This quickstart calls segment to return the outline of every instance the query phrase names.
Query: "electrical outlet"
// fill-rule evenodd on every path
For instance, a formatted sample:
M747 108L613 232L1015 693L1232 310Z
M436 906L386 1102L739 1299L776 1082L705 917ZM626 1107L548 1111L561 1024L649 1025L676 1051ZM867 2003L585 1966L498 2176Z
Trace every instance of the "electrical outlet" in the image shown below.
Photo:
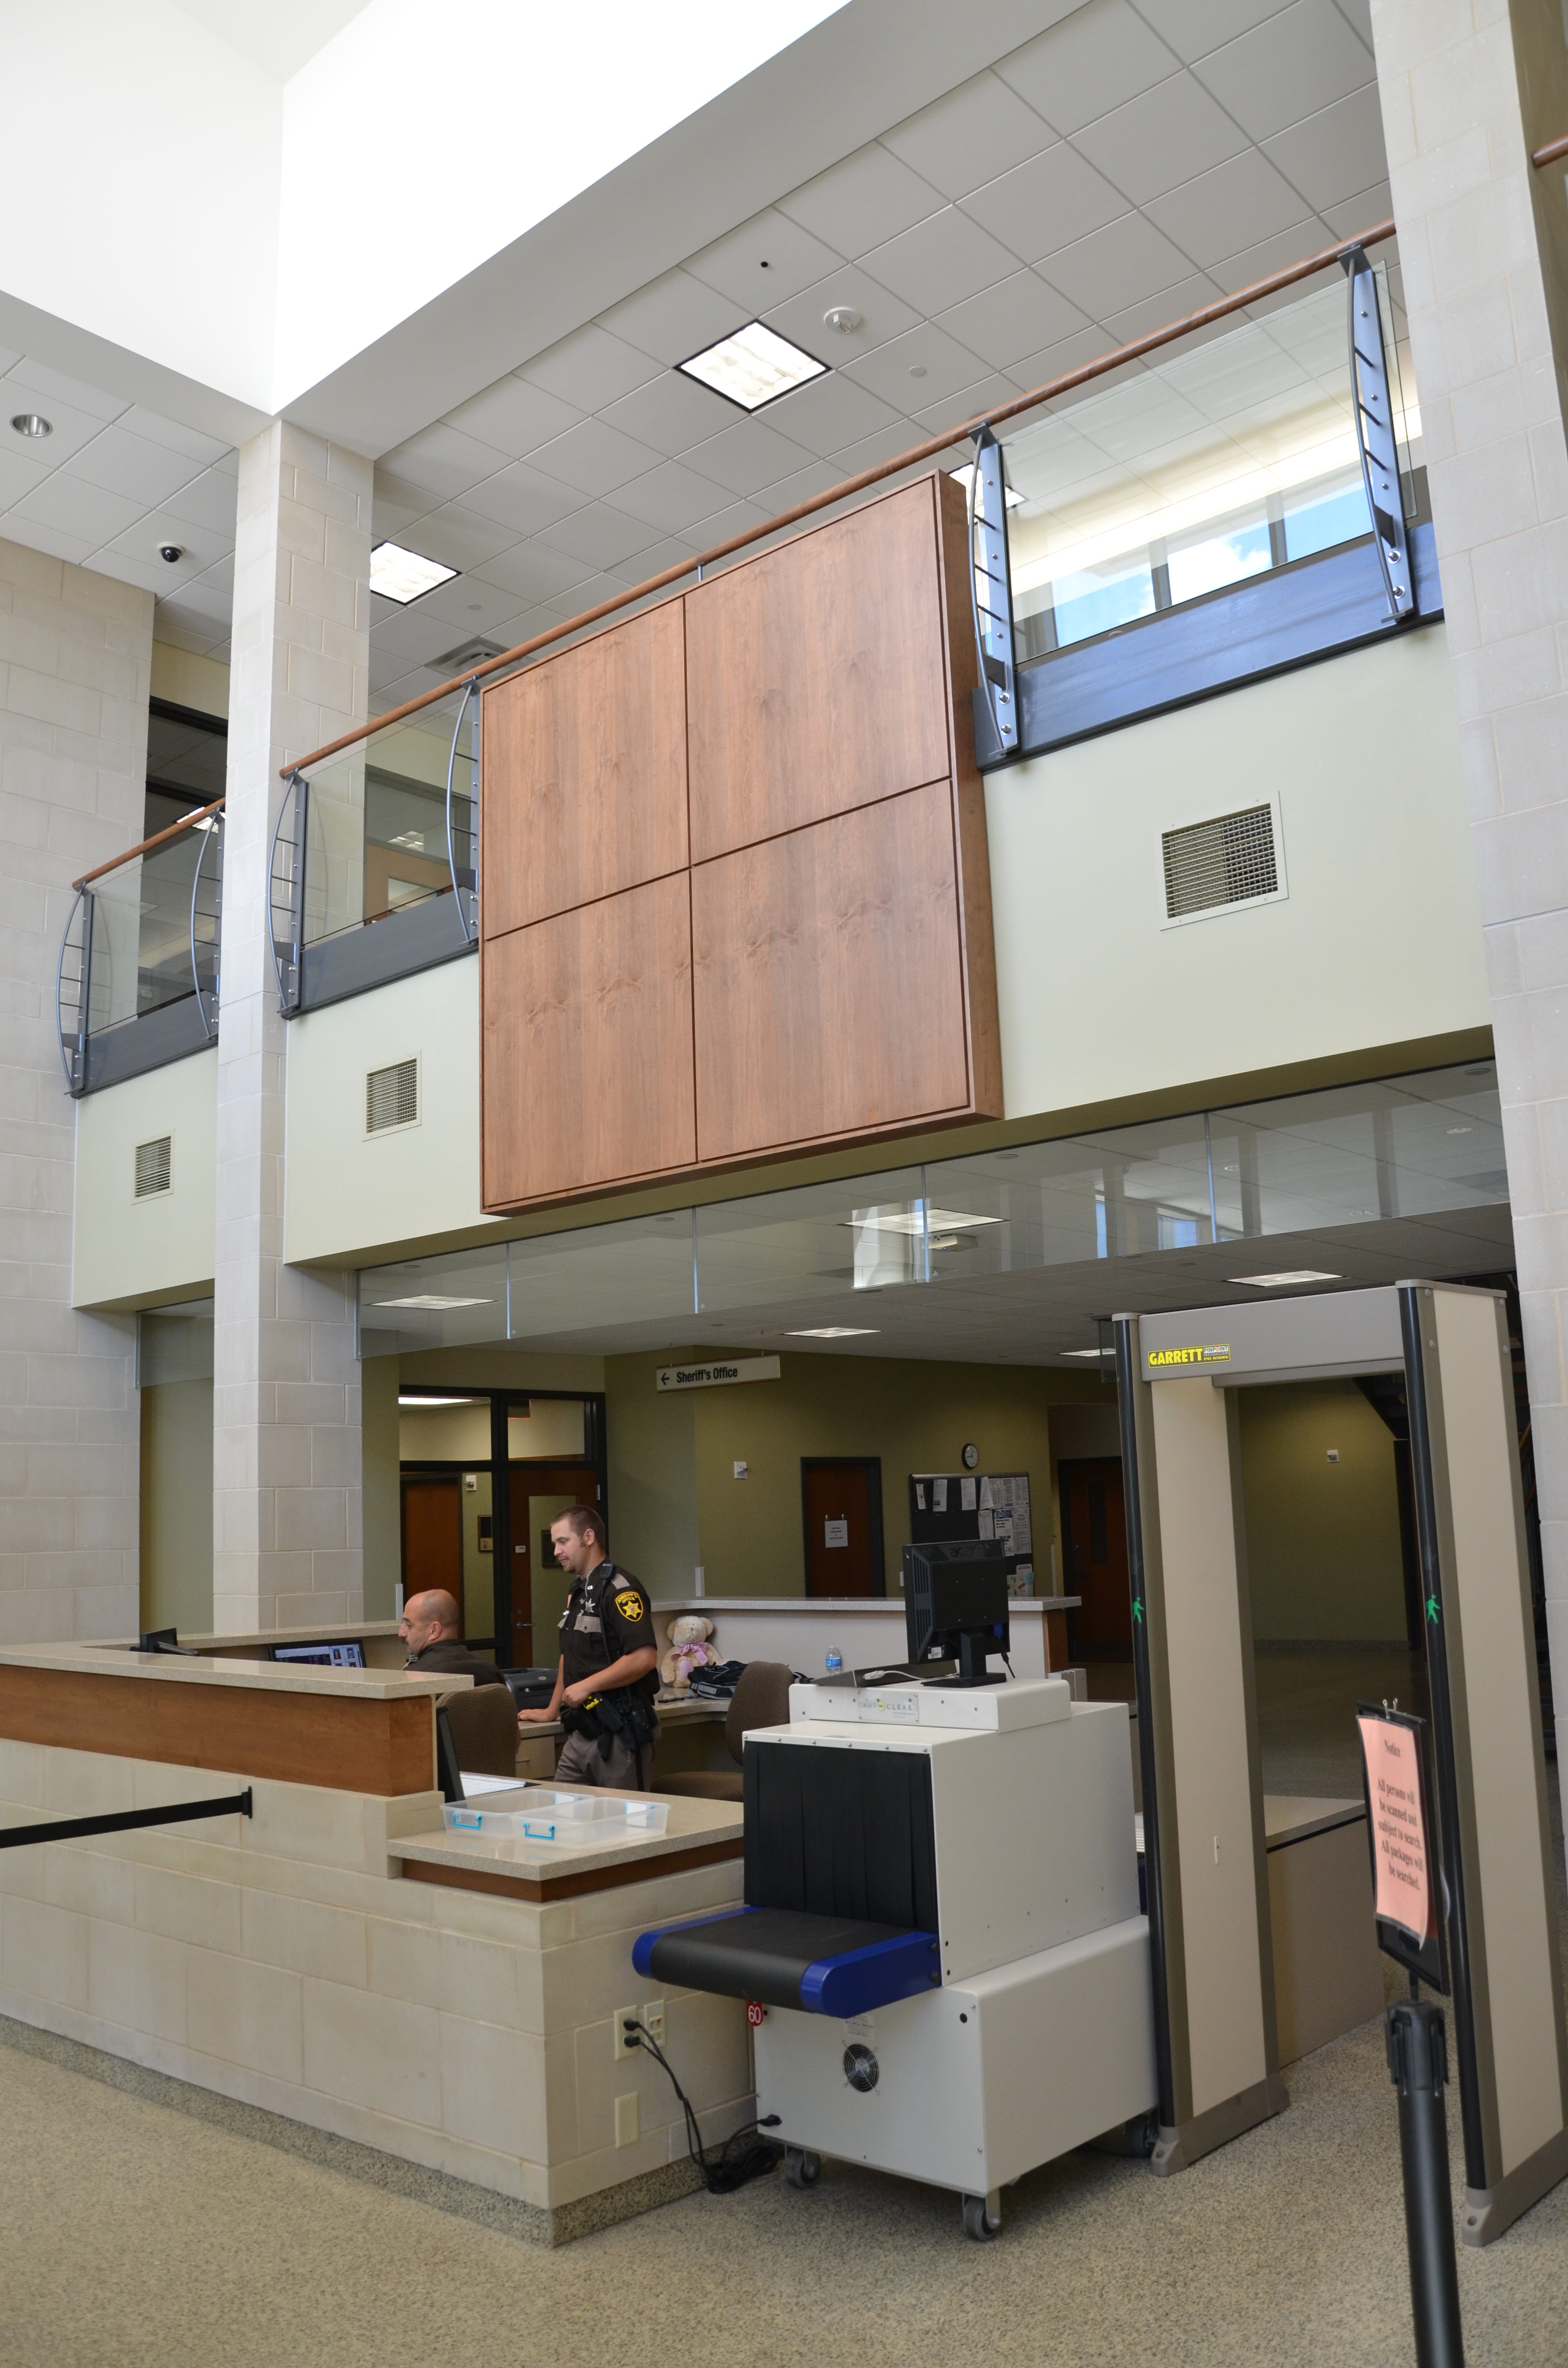
M665 2011L664 1998L645 2002L641 2010L641 2021L645 2031L661 2048L665 2046Z
M640 2096L636 2091L615 2098L614 2104L615 2143L618 2148L634 2144L640 2136Z
M641 2019L640 2009L635 2004L614 2010L612 2021L613 2060L619 2061L638 2054L638 2046L632 2028Z

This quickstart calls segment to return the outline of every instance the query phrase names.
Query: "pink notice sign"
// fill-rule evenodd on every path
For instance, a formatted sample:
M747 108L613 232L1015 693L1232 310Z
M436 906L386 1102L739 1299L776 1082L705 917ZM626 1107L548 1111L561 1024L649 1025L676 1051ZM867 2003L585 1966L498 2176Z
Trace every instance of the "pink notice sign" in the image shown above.
M1427 1937L1431 1927L1429 1857L1424 1822L1419 1767L1419 1737L1414 1730L1370 1714L1358 1717L1365 1757L1372 1824L1376 1889L1375 1910L1379 1918L1397 1924L1419 1942Z

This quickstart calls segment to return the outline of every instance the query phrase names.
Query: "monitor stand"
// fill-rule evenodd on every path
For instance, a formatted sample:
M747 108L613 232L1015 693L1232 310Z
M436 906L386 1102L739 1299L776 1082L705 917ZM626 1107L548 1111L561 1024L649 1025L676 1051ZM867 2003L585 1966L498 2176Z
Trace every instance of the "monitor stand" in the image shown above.
M959 1639L959 1674L950 1677L928 1679L923 1681L927 1686L939 1686L950 1688L1001 1684L1006 1682L1006 1673L991 1673L986 1667L988 1655L994 1644L993 1633L989 1629L977 1635L961 1631Z

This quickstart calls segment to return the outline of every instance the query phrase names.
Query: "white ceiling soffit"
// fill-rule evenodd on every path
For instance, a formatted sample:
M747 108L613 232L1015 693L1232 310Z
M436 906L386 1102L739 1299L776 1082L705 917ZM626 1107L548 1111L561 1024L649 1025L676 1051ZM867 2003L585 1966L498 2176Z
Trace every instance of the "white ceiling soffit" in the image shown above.
M367 6L367 0L173 0L177 8L278 83L285 82L318 54Z
M949 0L857 0L830 13L797 0L797 14L824 20L727 84L714 76L707 101L683 115L668 109L667 127L589 178L558 168L559 193L519 234L455 282L449 271L460 222L471 235L473 197L462 175L445 174L457 211L430 300L393 322L329 369L317 370L328 324L299 314L284 343L297 347L308 375L280 393L278 407L295 421L369 453L382 453L444 412L1004 56L1074 13L1082 0L990 0L983 9L953 9ZM290 319L305 278L298 247L319 234L320 205L332 219L330 184L292 177L284 196L283 317ZM483 48L464 47L464 72L472 99L455 93L456 115L444 131L422 110L423 136L464 154L502 136L477 120L483 89ZM321 152L297 117L313 76L307 73L290 94L291 145ZM345 319L342 268L335 266L322 300ZM380 0L333 54L370 35L386 0ZM600 18L592 36L597 60L614 53L616 35ZM580 27L568 13L558 20L580 67ZM722 0L712 9L715 28L746 17ZM558 116L575 133L585 128L582 109L567 103ZM587 115L608 106L601 80L595 85ZM528 103L513 97L524 118L517 138L526 153ZM563 87L544 59L539 80ZM423 181L426 203L437 205L436 181ZM563 86L581 87L575 65Z

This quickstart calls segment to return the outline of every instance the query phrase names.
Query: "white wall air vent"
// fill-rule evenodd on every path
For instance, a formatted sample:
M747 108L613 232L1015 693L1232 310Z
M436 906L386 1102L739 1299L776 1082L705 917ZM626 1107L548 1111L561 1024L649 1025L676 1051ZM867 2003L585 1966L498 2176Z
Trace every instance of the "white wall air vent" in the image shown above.
M134 1197L137 1201L170 1191L172 1185L172 1135L165 1135L135 1146L134 1155Z
M369 1134L415 1124L419 1119L419 1064L417 1056L368 1073L366 1082L366 1133Z
M1175 920L1278 895L1282 887L1275 813L1271 803L1265 803L1162 834L1162 845L1166 919Z

